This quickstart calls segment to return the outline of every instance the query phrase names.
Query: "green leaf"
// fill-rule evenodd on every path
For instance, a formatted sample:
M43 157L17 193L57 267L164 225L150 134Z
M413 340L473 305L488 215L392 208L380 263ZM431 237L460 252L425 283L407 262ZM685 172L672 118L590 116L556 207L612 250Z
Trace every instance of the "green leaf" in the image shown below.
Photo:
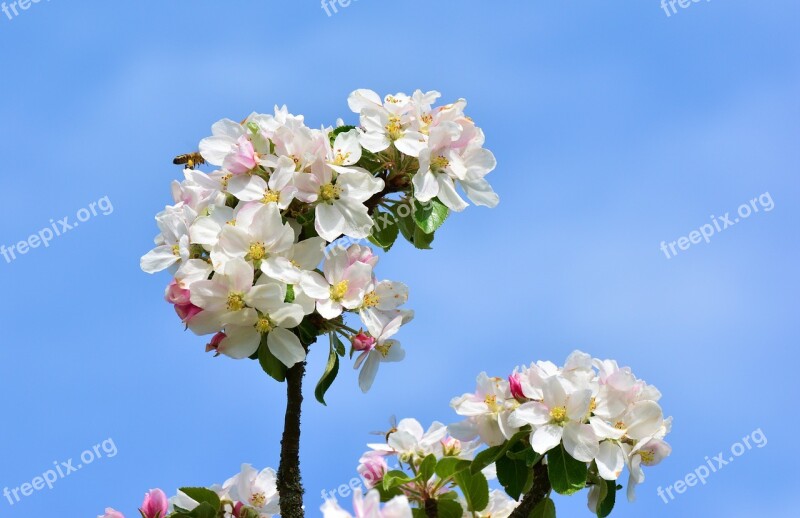
M455 500L446 499L446 500L438 499L438 514L439 518L462 518L464 514L463 508L459 502Z
M556 518L556 510L554 502L550 498L546 498L535 507L530 516L530 518Z
M333 342L333 346L339 356L344 357L346 354L346 348L342 341L336 333L332 333L331 338Z
M471 473L476 473L481 471L490 465L494 463L499 456L502 455L505 450L505 445L498 445L486 449L477 454L472 462L471 468L470 469Z
M417 226L412 214L413 210L404 201L396 205L392 208L392 212L397 220L400 233L412 244L419 249L431 249L430 245L434 239L434 234L427 234ZM404 218L399 215L399 207L406 207L408 213Z
M208 503L202 503L191 512L190 515L193 518L217 518L218 513L218 509L216 509Z
M438 461L435 470L436 475L443 480L451 477L458 472L466 469L471 466L471 462L467 460L461 459L454 457L444 457Z
M198 503L207 503L218 510L221 504L220 498L214 491L204 488L186 487L179 490Z
M332 338L330 347L329 358L325 370L316 387L315 392L316 399L322 404L328 406L323 398L338 374L339 368L339 358Z
M605 518L610 515L615 505L617 489L616 481L607 481L603 480L601 483L605 484L606 490L601 492L601 500L598 506L597 514L598 518Z
M563 444L558 446L547 453L548 469L548 474L553 490L562 495L571 495L585 488L588 474L588 468L586 463L577 460L571 457L564 449Z
M294 286L290 284L285 288L287 288L285 300L285 303L293 303L295 299L295 293Z
M274 379L279 382L285 381L288 368L279 360L274 355L269 349L266 334L262 338L258 351L258 360L263 370Z
M431 479L434 473L435 469L437 465L437 460L435 454L430 454L424 458L420 465L418 470L420 479L422 482L426 482Z
M489 502L489 489L487 480L484 475L480 472L473 474L466 470L457 473L454 478L455 482L461 489L467 503L469 511L479 512L485 509Z
M382 483L382 487L387 491L391 490L410 482L414 480L404 472L399 470L393 470L386 473L383 478Z
M510 458L511 450L507 455L503 455L496 460L497 476L500 483L504 488L507 494L515 500L519 500L519 498L533 476L533 471L527 464L525 459L516 459ZM515 452L520 452L531 447L519 442L515 447Z
M417 226L426 234L432 234L442 226L449 214L449 208L440 202L437 197L424 204L415 201L415 208L413 218Z
M370 242L380 247L385 251L389 251L397 240L399 234L399 230L396 218L392 214L378 210L373 217L374 221L370 236L368 238Z

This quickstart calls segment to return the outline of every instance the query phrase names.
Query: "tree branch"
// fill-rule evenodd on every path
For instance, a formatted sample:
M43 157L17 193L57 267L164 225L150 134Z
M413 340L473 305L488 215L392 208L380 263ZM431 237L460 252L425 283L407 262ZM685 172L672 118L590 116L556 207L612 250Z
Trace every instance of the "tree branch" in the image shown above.
M533 467L533 485L530 490L526 493L519 505L508 518L528 518L537 505L546 499L552 488L551 488L546 465L541 461Z
M302 483L300 468L300 460L301 408L303 400L302 389L302 382L307 364L303 361L289 369L286 376L287 392L287 403L283 436L281 442L281 452L277 483L280 499L281 516L285 518L304 518L303 503L304 489Z
M427 498L425 501L425 513L428 518L438 518L438 504L436 498Z

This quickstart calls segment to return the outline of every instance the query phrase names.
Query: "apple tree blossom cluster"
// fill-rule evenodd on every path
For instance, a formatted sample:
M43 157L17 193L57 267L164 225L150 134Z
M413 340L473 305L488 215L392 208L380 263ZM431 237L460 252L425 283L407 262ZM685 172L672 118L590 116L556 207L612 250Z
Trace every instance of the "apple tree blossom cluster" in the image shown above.
M628 468L627 499L634 500L634 487L644 481L644 468L659 464L672 450L664 440L672 425L658 404L660 392L635 376L628 367L619 367L616 361L595 359L577 350L569 356L564 366L542 361L518 368L508 378L492 378L483 373L477 377L477 391L454 398L450 405L464 420L448 426L436 421L426 429L416 419L406 418L395 424L384 435L385 441L369 444L369 450L362 455L357 469L368 491L355 490L352 513L331 497L320 507L324 518L410 518L420 516L441 516L459 518L504 518L529 515L532 508L519 515L528 495L536 493L536 516L556 516L552 492L567 496L588 488L588 507L599 518L608 517L615 505L622 470ZM140 511L145 518L197 518L224 516L228 518L271 517L278 513L278 497L273 470L258 472L245 464L240 474L221 485L206 489L183 489L169 502L158 489L148 493ZM122 518L110 508L104 518Z
M209 488L181 488L175 496L169 499L161 489L153 489L146 494L139 511L142 518L255 518L271 517L279 514L279 502L276 481L276 473L271 469L266 469L260 472L246 464L241 467L240 473L229 479L222 485L215 485ZM124 514L111 508L107 508L104 514L97 518L125 518Z
M324 393L335 378L348 342L363 392L370 388L381 363L403 360L404 352L394 335L413 318L413 312L402 307L409 297L406 285L376 277L378 257L366 241L387 252L401 235L419 249L430 248L435 233L452 211L462 211L468 204L457 189L476 205L495 206L499 200L484 177L496 167L494 155L483 147L485 135L464 112L465 100L434 108L439 92L389 95L383 98L368 89L351 93L348 106L359 116L358 126L308 128L302 118L276 106L274 114L252 114L239 123L225 118L212 126L212 135L199 143L200 162L217 168L209 172L187 166L183 180L172 184L173 203L156 216L159 232L154 249L142 258L141 267L148 274L168 270L173 277L164 294L186 327L198 335L210 336L206 350L235 359L258 359L267 374L283 382L287 369L305 360L310 345L327 333L331 342L328 365L318 385L317 398L324 403ZM345 316L358 316L359 323L351 327Z

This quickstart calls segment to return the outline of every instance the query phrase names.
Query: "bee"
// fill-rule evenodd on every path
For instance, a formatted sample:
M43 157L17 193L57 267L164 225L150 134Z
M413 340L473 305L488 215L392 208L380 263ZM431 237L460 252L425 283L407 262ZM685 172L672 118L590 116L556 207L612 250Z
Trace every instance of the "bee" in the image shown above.
M199 152L192 153L180 155L174 158L173 164L178 165L185 165L185 169L193 169L196 165L200 165L205 163L205 161Z
M384 436L386 441L388 442L390 435L398 431L397 426L397 419L394 415L389 419L391 427L388 431L384 432L385 431L375 431L369 433L372 435Z

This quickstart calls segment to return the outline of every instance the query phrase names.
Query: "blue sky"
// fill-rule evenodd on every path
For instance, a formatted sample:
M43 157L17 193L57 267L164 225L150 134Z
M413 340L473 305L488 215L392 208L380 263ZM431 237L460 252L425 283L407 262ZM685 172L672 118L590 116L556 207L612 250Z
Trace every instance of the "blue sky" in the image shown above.
M38 2L11 19L0 13L0 147L5 197L0 209L0 244L13 244L106 196L114 207L9 263L0 257L2 340L0 359L4 424L0 429L0 487L15 487L111 437L117 450L13 506L0 499L0 517L97 516L107 504L132 515L147 488L220 483L244 462L277 467L284 388L262 374L257 364L212 358L202 352L205 341L183 331L162 297L167 275L147 276L137 266L156 232L153 215L169 201L169 184L181 171L169 163L175 154L193 150L214 121L286 104L315 126L342 118L353 122L345 97L356 87L391 92L438 88L449 101L465 96L500 165L489 178L502 198L497 210L473 208L449 220L429 253L401 244L380 262L380 275L408 283L417 318L400 336L408 353L405 363L384 367L369 395L359 393L354 370L344 369L323 408L309 395L304 417L303 460L308 506L316 516L321 491L349 481L372 430L385 428L390 415L454 422L449 399L472 389L479 371L505 376L515 365L545 358L560 362L575 348L619 361L662 390L664 410L675 417L672 457L648 473L636 504L621 503L613 516L788 516L799 477L786 464L796 443L792 424L798 384L798 182L800 55L797 34L800 6L788 0L757 4L742 0L699 2L668 17L656 0L617 2L355 2L330 18L316 1L154 2L53 2ZM655 488L669 485L758 428L768 441L665 506ZM659 248L768 191L775 210L759 212L668 260ZM589 516L583 495L557 501L560 516ZM310 355L310 386L322 369L326 355L317 349Z

